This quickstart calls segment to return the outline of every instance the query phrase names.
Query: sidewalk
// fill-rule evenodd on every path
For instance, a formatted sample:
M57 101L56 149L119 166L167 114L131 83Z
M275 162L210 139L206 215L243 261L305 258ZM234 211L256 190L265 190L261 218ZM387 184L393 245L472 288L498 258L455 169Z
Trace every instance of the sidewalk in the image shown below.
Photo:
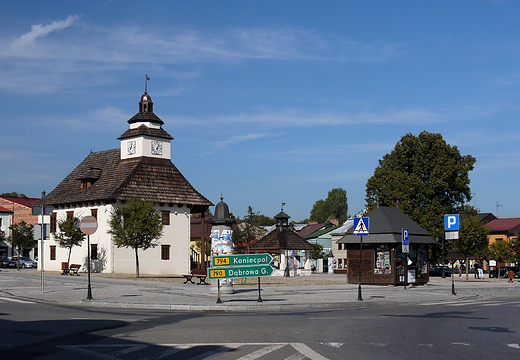
M505 298L520 297L520 282L516 279L512 284L506 280L486 279L477 280L455 277L456 295L452 295L452 279L433 278L428 285L403 287L368 285L361 285L363 301L358 301L358 285L347 284L345 275L318 274L304 277L278 278L261 278L264 283L261 287L261 302L257 301L259 297L257 278L248 279L249 286L235 283L234 294L221 294L222 303L217 304L217 294L210 293L210 286L204 285L182 284L183 278L149 279L126 279L103 277L93 273L91 277L92 300L86 300L88 275L74 276L44 273L44 292L42 292L40 272L27 270L1 270L0 275L0 298L9 298L63 305L87 307L130 308L217 312L234 311L305 311L350 308L357 308L398 304L410 304L470 300L496 300ZM271 279L279 284L267 284Z

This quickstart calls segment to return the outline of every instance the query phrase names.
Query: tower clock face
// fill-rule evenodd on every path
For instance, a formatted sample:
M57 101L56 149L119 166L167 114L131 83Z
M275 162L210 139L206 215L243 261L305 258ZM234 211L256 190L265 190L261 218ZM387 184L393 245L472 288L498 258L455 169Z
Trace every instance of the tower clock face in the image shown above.
M159 141L152 141L151 144L151 153L154 155L162 155L162 143Z
M132 155L136 153L136 141L129 141L127 144L127 153L128 155Z

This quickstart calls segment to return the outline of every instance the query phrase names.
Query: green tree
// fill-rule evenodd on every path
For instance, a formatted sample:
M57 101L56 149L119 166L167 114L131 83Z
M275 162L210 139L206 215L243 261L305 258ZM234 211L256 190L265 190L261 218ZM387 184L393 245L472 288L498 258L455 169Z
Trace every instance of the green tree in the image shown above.
M506 241L498 241L493 243L489 246L489 250L488 255L489 259L496 260L497 264L497 277L500 277L500 263L504 262L504 263L516 261L515 260L516 257L510 243Z
M68 218L64 217L59 220L57 224L59 231L55 235L55 240L61 248L65 248L69 250L67 265L69 266L70 264L71 251L74 246L79 246L85 238L85 234L81 230L79 227L81 221L78 217Z
M515 238L512 239L510 245L511 243L511 249L515 258L514 262L520 262L520 234L517 233Z
M319 244L314 244L315 249L311 251L310 251L309 255L310 259L317 260L323 258L323 245Z
M114 208L109 217L109 224L110 228L108 232L113 236L113 240L116 246L130 248L134 249L136 261L136 277L139 277L139 263L138 250L141 249L144 251L151 247L157 246L156 240L162 236L163 227L162 220L162 214L160 210L156 209L155 203L138 199L131 199L124 203L118 203Z
M33 230L33 226L22 221L19 223L10 225L10 234L7 240L10 243L11 247L17 251L18 257L22 256L23 249L29 248L33 248L37 243L34 239ZM20 270L20 261L18 261L18 270Z
M459 239L454 241L454 252L462 254L466 256L466 276L468 276L469 266L467 266L470 255L479 258L485 257L487 253L489 244L488 236L489 232L482 222L476 217L474 208L470 206L464 206L459 213Z
M211 242L211 237L207 236L206 238L205 236L205 253L206 257L212 256L211 255L211 246L212 240ZM195 242L195 245L198 251L201 252L201 247L202 243L201 240L199 240Z
M335 188L328 192L328 196L325 200L321 199L315 202L310 213L310 219L318 222L319 223L324 223L330 221L330 219L337 218L340 224L344 223L348 219L348 214L347 191L341 188Z
M0 194L0 196L16 197L23 198L27 199L27 196L25 194L21 193L14 192L10 192L8 193L4 193Z
M473 169L476 159L469 155L462 156L456 146L452 146L446 143L441 134L423 131L417 137L409 133L401 138L391 153L385 155L367 182L366 189L366 202L368 210L375 208L378 203L383 206L397 207L433 235L443 236L443 214L458 213L463 204L471 199L469 172Z
M249 253L249 247L250 243L256 240L259 236L258 231L258 226L257 224L259 220L261 221L265 220L259 218L259 213L255 213L252 206L248 206L247 214L242 222L240 223L234 228L232 237L233 245L233 252L236 254L245 253Z

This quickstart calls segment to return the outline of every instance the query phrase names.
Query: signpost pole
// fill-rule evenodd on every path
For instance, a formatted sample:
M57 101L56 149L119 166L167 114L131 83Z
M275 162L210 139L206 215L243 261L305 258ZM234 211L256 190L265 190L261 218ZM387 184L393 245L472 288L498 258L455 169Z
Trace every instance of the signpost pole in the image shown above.
M260 277L258 277L258 296L259 294L257 302L262 302L261 295L260 279Z
M362 246L363 236L360 236L360 248L359 267L359 273L358 292L358 301L363 301L362 296L361 284L362 268Z
M454 265L454 240L459 238L458 232L459 228L459 214L444 214L445 230L445 237L449 237L451 241L451 249L452 257L451 261L452 275L452 295L456 295L454 283L454 271L453 273Z
M217 304L222 303L222 300L220 298L220 279L217 279L217 284L218 294L218 298L216 302Z
M40 239L41 246L39 250L38 259L40 263L41 271L41 292L44 293L44 258L43 254L44 242L44 205L42 205L41 208L41 241Z
M96 217L91 216L86 216L81 220L80 224L80 228L83 233L87 235L87 261L88 281L88 285L87 300L93 300L92 294L91 287L91 265L90 242L90 235L96 231L98 226Z
M451 243L452 260L451 263L452 275L451 273L452 281L452 295L456 295L454 281L454 257L453 248L454 250L453 244L454 240L452 238Z
M90 235L87 235L87 248L88 252L87 259L88 279L88 287L87 300L91 300L93 299L92 295L91 286L91 279L90 256Z

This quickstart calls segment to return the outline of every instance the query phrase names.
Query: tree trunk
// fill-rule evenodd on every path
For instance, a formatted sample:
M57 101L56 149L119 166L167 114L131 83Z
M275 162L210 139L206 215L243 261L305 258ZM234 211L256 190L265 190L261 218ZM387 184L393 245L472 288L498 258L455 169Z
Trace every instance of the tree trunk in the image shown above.
M67 263L67 267L70 268L70 260L72 247L70 247L69 250L68 260Z
M138 252L138 248L135 248L136 264L136 277L139 278L139 265Z

